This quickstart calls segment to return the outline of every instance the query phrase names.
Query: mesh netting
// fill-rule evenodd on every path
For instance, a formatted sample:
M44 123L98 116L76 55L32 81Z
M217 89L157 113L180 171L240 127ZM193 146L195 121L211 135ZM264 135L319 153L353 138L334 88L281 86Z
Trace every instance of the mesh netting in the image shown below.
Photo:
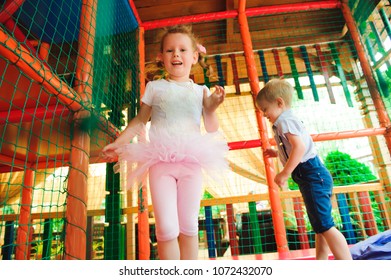
M279 190L270 180L282 167L276 159L269 165L264 163L261 145L273 145L271 128L254 106L256 91L272 78L284 77L296 88L292 108L312 135L320 157L332 174L335 186L332 200L334 221L349 243L353 244L390 229L390 153L391 143L388 130L391 101L390 92L391 9L389 1L348 1L346 5L336 1L321 1L313 5L246 7L245 17L237 12L238 6L215 3L211 12L202 4L194 15L179 14L156 22L148 21L139 24L128 1L91 0L61 1L34 0L30 1L2 1L0 15L0 74L0 243L3 259L158 259L153 212L147 186L139 191L125 191L125 175L113 174L113 163L104 163L99 152L108 143L113 141L137 112L145 83L143 64L154 60L158 52L161 27L182 23L191 24L194 32L207 49L207 60L218 75L218 79L209 79L201 67L196 66L190 74L195 82L209 86L223 85L228 96L218 110L220 127L231 147L228 158L231 168L222 186L206 181L199 216L199 255L201 259L253 255L314 248L314 235L297 185L291 180L286 188ZM136 10L148 12L147 6L135 1Z

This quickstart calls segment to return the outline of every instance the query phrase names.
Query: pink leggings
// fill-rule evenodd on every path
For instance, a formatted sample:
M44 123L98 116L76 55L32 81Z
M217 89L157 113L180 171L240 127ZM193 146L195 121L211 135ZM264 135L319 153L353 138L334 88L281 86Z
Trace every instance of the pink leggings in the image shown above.
M202 188L202 175L200 165L191 163L166 163L162 162L152 166L149 170L149 179L152 202L156 221L156 237L158 241L167 241L175 239L179 236L179 233L189 236L194 236L198 234L198 218Z

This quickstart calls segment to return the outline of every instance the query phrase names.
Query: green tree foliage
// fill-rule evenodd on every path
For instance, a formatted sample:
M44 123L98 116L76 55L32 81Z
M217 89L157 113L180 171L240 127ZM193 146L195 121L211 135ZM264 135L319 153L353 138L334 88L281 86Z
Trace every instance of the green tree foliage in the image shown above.
M333 178L334 184L336 186L340 186L366 182L372 181L378 179L373 174L369 168L369 167L362 163L361 163L354 159L348 154L337 151L333 151L328 154L324 162L326 167L330 172Z

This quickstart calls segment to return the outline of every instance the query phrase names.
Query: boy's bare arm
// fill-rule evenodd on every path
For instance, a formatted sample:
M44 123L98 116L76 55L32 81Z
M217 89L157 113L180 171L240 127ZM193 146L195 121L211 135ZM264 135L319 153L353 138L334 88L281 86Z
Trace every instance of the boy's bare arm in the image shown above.
M305 152L305 145L301 138L299 136L288 133L286 135L291 145L291 152L290 152L288 160L285 165L282 171L276 176L275 181L279 186L284 186L293 171L301 161L303 156Z
M297 135L294 135L289 133L286 135L291 145L291 151L289 155L289 158L287 162L284 167L285 172L291 174L293 171L301 161L304 155L305 151L305 145L301 138Z

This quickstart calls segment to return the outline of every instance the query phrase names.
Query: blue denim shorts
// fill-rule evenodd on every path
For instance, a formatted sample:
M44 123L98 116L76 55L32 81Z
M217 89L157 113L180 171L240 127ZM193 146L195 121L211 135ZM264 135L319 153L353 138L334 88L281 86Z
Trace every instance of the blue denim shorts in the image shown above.
M332 176L320 160L318 156L299 164L292 173L292 178L298 185L305 204L310 222L315 233L321 233L326 231L335 226L331 213L332 209L331 199L333 186Z

